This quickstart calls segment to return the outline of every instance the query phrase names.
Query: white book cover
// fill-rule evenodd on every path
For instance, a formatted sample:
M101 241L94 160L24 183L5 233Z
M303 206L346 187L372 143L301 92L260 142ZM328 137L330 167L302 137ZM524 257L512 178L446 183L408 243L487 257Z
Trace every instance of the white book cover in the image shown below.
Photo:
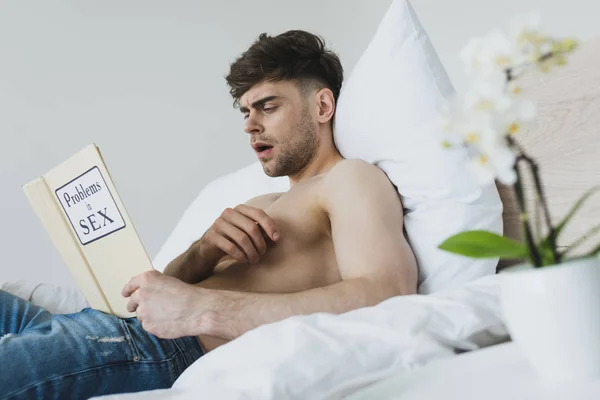
M74 155L42 176L23 186L24 191L32 207L92 308L121 317L130 317L135 315L126 310L128 299L121 297L122 287L134 276L153 269L151 262L118 194L98 147L94 143Z

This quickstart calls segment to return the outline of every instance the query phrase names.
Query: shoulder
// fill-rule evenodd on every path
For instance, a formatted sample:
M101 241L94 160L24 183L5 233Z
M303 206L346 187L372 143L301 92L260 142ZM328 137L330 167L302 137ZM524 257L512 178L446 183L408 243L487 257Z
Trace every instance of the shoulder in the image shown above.
M336 187L361 186L365 186L369 187L376 186L392 186L386 174L378 167L365 161L358 159L346 159L341 161L337 164L324 176L323 181L325 187L328 188L332 186Z
M350 159L341 161L332 168L323 178L321 188L321 203L326 210L339 207L342 203L346 207L367 207L390 206L394 204L402 204L396 188L380 168L363 160Z
M263 209L267 208L276 200L283 194L279 193L271 193L269 194L261 195L253 198L245 202L245 205L256 208Z
M377 215L402 215L402 201L398 192L383 170L376 166L365 161L352 159L341 161L328 171L323 178L320 193L321 205L329 215L351 215L356 216L358 212L363 216L375 217Z

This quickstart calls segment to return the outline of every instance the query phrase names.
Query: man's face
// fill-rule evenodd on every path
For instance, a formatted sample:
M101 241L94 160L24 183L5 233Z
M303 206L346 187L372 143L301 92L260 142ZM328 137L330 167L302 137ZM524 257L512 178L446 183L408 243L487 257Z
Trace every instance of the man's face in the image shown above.
M318 146L317 127L313 102L304 96L294 83L287 81L265 82L255 85L240 98L240 110L244 115L245 122L244 129L251 136L251 144L262 164L264 172L270 176L290 176L298 173L314 159Z

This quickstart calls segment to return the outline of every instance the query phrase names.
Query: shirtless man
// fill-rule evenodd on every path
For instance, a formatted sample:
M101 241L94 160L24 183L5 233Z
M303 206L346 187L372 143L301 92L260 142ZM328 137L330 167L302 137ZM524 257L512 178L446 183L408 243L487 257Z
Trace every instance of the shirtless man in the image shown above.
M121 319L88 309L76 314L51 316L46 311L0 291L0 335L13 334L0 340L0 360L5 366L0 377L0 397L13 398L41 397L76 398L109 393L155 389L170 386L186 367L203 354L261 325L297 315L319 312L339 313L376 304L390 297L416 293L417 270L414 256L404 236L402 206L398 194L383 172L371 164L358 160L344 160L333 143L332 123L342 81L342 69L338 56L326 49L320 38L304 31L292 31L273 37L263 35L232 64L227 80L234 100L245 118L244 128L267 176L289 176L291 188L288 192L260 196L232 209L226 209L202 237L168 265L163 274L155 271L135 276L123 289L123 296L129 297L128 309L136 312L137 318ZM8 374L3 371L10 362Z

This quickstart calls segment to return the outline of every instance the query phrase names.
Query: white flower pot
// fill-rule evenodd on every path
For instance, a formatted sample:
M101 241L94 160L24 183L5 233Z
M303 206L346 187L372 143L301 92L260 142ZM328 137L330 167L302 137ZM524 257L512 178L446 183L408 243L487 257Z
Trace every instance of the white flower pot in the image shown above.
M539 268L523 265L509 268L501 273L501 302L506 324L513 341L517 343L534 368L541 377L554 381L582 381L600 378L600 258L588 258L568 262L554 266Z

